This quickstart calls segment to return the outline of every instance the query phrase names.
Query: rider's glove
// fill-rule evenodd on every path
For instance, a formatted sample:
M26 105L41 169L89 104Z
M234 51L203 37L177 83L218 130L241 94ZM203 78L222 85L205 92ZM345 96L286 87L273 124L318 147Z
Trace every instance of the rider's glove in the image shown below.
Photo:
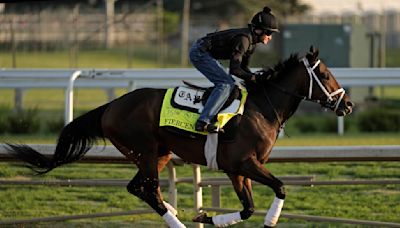
M269 68L265 70L260 70L255 72L253 78L256 83L262 83L268 81L273 75L275 71L271 68Z

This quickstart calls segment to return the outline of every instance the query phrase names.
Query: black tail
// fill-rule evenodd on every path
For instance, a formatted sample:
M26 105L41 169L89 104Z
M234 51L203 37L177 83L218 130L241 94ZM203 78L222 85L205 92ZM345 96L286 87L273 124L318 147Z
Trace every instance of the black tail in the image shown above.
M82 158L93 145L98 138L104 138L101 126L101 118L109 103L107 103L75 119L63 128L59 136L54 155L51 157L43 155L34 149L26 145L20 145L8 144L7 149L12 156L27 163L30 168L39 174L44 174L59 166L76 161Z

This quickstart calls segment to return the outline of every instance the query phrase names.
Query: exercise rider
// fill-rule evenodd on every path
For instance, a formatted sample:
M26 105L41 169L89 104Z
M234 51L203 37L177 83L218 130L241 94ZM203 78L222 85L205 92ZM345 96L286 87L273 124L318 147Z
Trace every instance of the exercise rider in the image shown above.
M255 72L251 72L249 68L249 60L255 49L257 43L267 44L272 38L273 32L279 32L276 19L269 8L265 6L263 10L255 14L247 28L230 29L208 34L205 37L198 39L190 49L190 59L195 68L201 72L206 78L214 84L214 88L211 93L195 125L195 130L200 131L217 132L218 129L214 121L215 117L225 103L234 87L235 81L231 75L234 75L244 80L258 83L269 79L273 73L273 70ZM229 60L229 73L226 72L224 68L218 60Z

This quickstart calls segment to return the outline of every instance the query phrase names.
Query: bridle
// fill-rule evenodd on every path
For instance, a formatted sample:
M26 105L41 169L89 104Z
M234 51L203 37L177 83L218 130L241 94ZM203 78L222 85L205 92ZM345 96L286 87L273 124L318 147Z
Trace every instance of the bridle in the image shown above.
M316 61L313 66L310 65L308 60L305 56L299 60L303 62L306 69L310 78L309 88L308 92L308 96L303 96L289 91L273 82L268 81L268 83L279 90L284 93L302 100L305 100L317 103L322 105L323 107L332 109L335 113L337 109L345 94L345 91L342 87L331 93L330 94L317 76L314 71L317 66L322 62L319 60ZM312 99L313 83L314 79L317 84L326 96L326 100L316 99ZM285 124L280 119L278 114L265 90L263 86L263 92L268 102L271 106L277 119L281 130ZM339 98L336 101L333 97L340 94Z
M319 65L321 61L319 60L315 62L313 66L310 65L308 60L305 56L299 61L303 62L306 69L310 78L309 89L307 100L313 101L322 105L327 108L331 108L335 113L339 105L345 94L345 90L342 88L340 88L335 91L331 93L329 93L320 80L316 75L314 71L315 68ZM326 101L312 99L313 83L314 80L326 96ZM340 94L339 98L336 101L333 97L337 95Z

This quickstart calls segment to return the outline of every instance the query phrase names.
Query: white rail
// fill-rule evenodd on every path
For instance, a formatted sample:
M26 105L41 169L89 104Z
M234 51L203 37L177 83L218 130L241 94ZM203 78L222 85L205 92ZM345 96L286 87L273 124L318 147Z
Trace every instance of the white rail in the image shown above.
M400 161L400 145L382 145L378 146L280 146L274 147L268 161L277 162L311 162L334 161ZM86 159L91 162L115 161L122 162L129 162L114 146L101 146L99 145L94 147L85 155L84 160ZM55 145L51 144L31 144L30 146L46 155L50 155L54 153ZM0 144L0 161L11 159L4 147L4 144ZM182 162L179 157L175 156L174 158L175 162Z
M65 97L65 113L64 117L65 123L72 121L73 117L73 91L74 87L85 88L128 88L128 90L144 87L164 88L176 86L182 84L182 80L187 80L204 87L212 84L196 70L192 68L164 68L162 69L139 69L133 70L119 69L115 70L101 69L81 69L77 70L65 69L6 69L0 70L0 88L63 88L66 90ZM331 68L331 70L343 87L380 86L400 86L400 68ZM343 118L338 117L338 133L343 134L344 128Z
M204 85L210 84L198 71L192 68L163 68L161 69L137 69L133 70L125 69L118 69L114 70L104 69L79 69L75 70L67 69L56 69L52 70L46 69L4 69L0 70L0 88L66 88L67 82L72 74L77 71L81 71L80 80L76 83L76 87L91 88L95 87L108 88L116 88L129 86L129 82L132 82L139 87L145 87L150 86L160 88L172 87L181 84L181 80L187 80ZM331 71L343 87L386 86L400 86L400 68L331 68ZM90 79L96 79L95 81Z

